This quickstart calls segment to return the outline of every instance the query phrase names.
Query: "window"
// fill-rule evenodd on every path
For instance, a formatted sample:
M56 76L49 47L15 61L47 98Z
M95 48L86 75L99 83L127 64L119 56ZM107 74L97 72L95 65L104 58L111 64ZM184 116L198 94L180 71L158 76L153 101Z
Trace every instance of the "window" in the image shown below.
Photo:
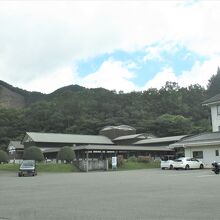
M219 156L219 150L215 150L215 155L218 156Z
M217 108L217 115L220 115L220 105L218 105Z
M194 150L193 155L194 158L203 159L203 151L195 151Z

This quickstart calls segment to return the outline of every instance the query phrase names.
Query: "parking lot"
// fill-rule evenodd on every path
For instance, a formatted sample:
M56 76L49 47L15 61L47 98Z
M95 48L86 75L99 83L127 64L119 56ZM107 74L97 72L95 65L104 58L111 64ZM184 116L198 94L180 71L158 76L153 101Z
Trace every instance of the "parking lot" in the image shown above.
M40 173L35 177L17 177L17 174L12 172L0 172L0 219L21 220L32 220L36 219L43 220L51 219L55 220L72 219L76 220L81 219L99 220L102 219L126 220L145 219L170 219L179 219L220 220L220 175L216 175L209 170L191 170L187 171L183 170L169 170L151 169L146 170L111 172L72 173L58 174Z

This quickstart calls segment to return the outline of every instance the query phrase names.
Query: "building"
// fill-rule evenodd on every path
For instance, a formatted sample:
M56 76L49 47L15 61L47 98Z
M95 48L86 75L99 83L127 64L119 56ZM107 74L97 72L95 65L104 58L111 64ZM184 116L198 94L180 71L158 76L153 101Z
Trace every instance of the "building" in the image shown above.
M215 132L220 131L220 94L217 95L203 102L202 104L210 107L211 109L212 128L212 131Z
M24 145L19 142L21 141L10 141L10 142L7 149L9 153L9 158L10 162L20 162L23 158Z
M42 151L45 157L49 158L47 159L52 159L56 158L57 154L61 147L68 146L73 147L77 146L94 145L103 145L101 146L109 145L113 145L113 142L108 138L104 136L98 135L85 135L69 134L49 133L31 132L27 132L24 137L21 143L24 145L24 148L31 147L29 146L34 146L39 147Z
M180 135L182 136L175 136L156 138L150 138L138 141L133 145L137 146L141 146L146 148L147 149L145 150L150 149L148 152L150 156L156 158L160 158L161 156L170 155L174 155L176 151L172 150L173 151L167 150L169 149L169 145L181 140L181 139L185 137L185 135ZM171 147L170 149L172 149Z
M202 104L210 107L211 109L212 127L212 131L214 132L209 132L191 136L187 137L184 138L176 143L170 145L169 147L178 151L183 152L186 157L194 157L199 159L203 161L205 167L211 167L211 163L215 161L219 161L220 163L220 155L219 157L220 149L220 94L217 95L203 102Z
M182 152L184 151L186 157L194 157L203 161L205 167L209 168L214 161L220 161L220 132L208 132L210 133L206 133L190 136L189 136L176 143L170 145L169 147L173 149L176 149Z

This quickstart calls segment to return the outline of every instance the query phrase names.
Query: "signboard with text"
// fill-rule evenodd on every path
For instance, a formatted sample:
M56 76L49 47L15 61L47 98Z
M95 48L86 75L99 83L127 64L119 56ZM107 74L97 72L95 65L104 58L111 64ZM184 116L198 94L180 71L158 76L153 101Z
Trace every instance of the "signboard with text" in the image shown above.
M112 157L112 168L117 168L117 157Z

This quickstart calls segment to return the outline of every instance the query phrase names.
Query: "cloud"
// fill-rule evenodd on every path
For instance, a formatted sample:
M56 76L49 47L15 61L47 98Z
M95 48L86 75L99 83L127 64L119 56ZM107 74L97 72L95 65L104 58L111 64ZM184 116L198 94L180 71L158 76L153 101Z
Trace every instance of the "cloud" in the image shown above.
M167 67L165 68L160 72L155 75L153 79L148 81L142 90L146 90L150 88L155 88L159 89L166 84L167 81L173 82L177 82L177 78L171 67Z
M61 69L55 71L55 72L48 73L44 76L39 76L41 77L34 78L24 85L21 85L21 87L29 91L41 91L45 93L50 93L61 87L66 86L72 84L76 84L78 81L78 77L76 73L75 75L73 68L69 67Z
M191 84L198 84L204 87L206 87L211 76L217 73L217 69L220 64L220 56L215 56L211 58L210 59L203 62L196 62L193 66L190 71L183 71L181 75L178 76L178 84L185 87Z
M220 56L215 56L211 58L210 59L203 62L196 62L193 66L189 71L184 71L180 74L175 73L173 69L169 67L164 68L161 72L157 73L153 78L153 79L147 82L143 89L145 90L151 88L155 88L159 89L163 86L164 86L167 81L173 82L177 82L180 86L185 87L189 86L190 85L198 84L204 87L206 87L211 76L217 73L217 68L220 64Z
M128 92L136 90L137 88L131 80L135 77L135 74L127 69L122 62L111 60L106 60L95 73L92 73L83 78L80 79L80 83L81 85L89 88L93 88L102 87L110 90L123 91Z
M118 50L130 52L131 51L146 50L145 60L157 58L160 59L160 53L165 50L171 52L176 48L169 45L180 45L190 51L207 56L209 59L220 54L220 32L217 30L220 25L220 3L217 1L192 1L187 6L177 1L65 1L0 1L0 27L1 31L0 40L0 74L1 80L4 80L16 86L20 85L23 88L31 82L38 88L43 80L52 78L60 80L57 74L60 70L66 70L77 63L78 60L86 59L107 53L110 54ZM98 72L91 74L82 82L92 86L88 79L92 80L96 77L96 84L101 85L100 83L105 65L120 69L126 72L125 66L107 61L100 68ZM122 76L123 88L127 91L136 87L131 79ZM70 72L63 75L69 80L63 81L62 85L69 81L69 84L75 83L76 75L76 71L72 71L72 76ZM115 84L108 85L102 81L106 88L114 88L118 90L119 86L116 82L118 79L115 74ZM168 74L166 68L156 77L162 79L163 74ZM200 69L197 65L202 68L203 64L195 64L195 70ZM54 82L54 85L61 85L60 81ZM158 44L157 48L151 46ZM182 76L187 76L187 71ZM41 86L42 91L47 91ZM204 72L207 78L209 74ZM153 84L153 80L147 84ZM97 76L99 72L99 81ZM217 64L213 61L213 65Z

